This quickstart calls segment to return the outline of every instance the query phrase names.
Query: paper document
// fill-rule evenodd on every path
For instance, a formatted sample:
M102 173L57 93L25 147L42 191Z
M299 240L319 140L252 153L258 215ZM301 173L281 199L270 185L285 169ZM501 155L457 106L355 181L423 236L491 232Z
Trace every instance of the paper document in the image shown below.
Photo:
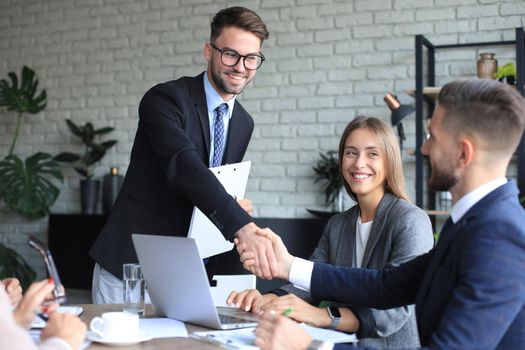
M205 258L231 250L234 244L226 240L218 228L196 207L194 208L187 237L196 239L201 258ZM210 168L210 170L218 179L228 193L236 198L244 198L246 187L251 166L251 161L237 163L220 166L221 167Z
M191 335L191 337L207 342L217 344L227 348L236 349L259 349L254 345L255 337L254 328L245 328L240 329L221 331L196 332ZM303 328L313 339L333 343L350 343L357 342L356 334L350 334L337 331L300 324L299 326Z
M230 293L234 290L256 289L256 277L253 275L214 275L212 280L216 281L216 287L210 287L210 291L213 299L214 305L218 307L223 306L227 306L226 301Z
M41 343L41 338L40 340L42 330L40 329L32 329L29 331L29 335L30 335L32 339L37 345ZM91 345L92 342L86 338L87 339L84 339L78 350L83 350L87 348Z
M250 328L245 328L232 330L203 332L194 332L191 337L202 341L214 344L231 349L255 349L260 349L254 345L255 338L254 327Z
M357 342L357 338L355 334L350 334L338 331L323 328L319 328L307 325L303 323L299 325L308 332L314 339L327 342L334 343L342 343Z
M61 313L69 313L77 316L81 315L84 311L82 307L78 306L62 306L58 307L57 311ZM33 329L40 329L45 327L47 323L47 322L38 315L37 315L33 321L31 327Z

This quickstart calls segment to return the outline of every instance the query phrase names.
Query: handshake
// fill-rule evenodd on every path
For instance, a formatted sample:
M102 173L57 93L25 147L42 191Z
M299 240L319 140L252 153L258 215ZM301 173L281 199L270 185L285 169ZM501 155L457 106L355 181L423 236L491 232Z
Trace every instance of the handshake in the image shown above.
M259 228L253 222L246 225L237 232L234 242L244 268L259 277L266 279L279 278L287 280L293 259L293 257L287 250L280 237L269 228Z

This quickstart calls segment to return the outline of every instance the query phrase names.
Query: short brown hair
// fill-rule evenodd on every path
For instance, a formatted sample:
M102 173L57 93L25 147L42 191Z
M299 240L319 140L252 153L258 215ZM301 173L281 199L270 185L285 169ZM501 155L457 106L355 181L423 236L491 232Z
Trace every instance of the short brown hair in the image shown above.
M210 41L214 41L222 32L225 27L236 27L251 32L261 39L261 42L269 38L269 33L262 19L253 11L243 7L231 7L219 11L214 17L210 25L211 29Z
M490 146L491 150L503 152L514 152L519 143L525 129L525 100L515 88L507 84L490 80L470 79L468 80L456 81L446 84L441 90L438 97L438 103L445 111L443 125L448 132L455 133L459 132L472 133L479 137Z
M398 141L391 127L383 121L374 117L370 117L358 116L347 125L342 135L339 146L339 163L342 177L342 162L344 155L344 148L348 137L355 129L367 129L377 136L380 142L381 148L385 155L386 171L386 180L385 191L393 194L401 199L410 200L406 190L406 185L403 173L403 168L400 149L399 148ZM356 200L356 195L352 191L350 187L345 180L344 185L347 192L353 200Z

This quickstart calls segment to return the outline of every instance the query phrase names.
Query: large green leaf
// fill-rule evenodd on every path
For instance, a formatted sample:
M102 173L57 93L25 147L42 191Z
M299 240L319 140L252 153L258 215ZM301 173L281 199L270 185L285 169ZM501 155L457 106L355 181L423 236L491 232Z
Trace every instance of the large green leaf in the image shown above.
M46 91L43 89L37 97L36 92L38 85L38 80L33 70L25 66L24 66L22 70L20 85L19 84L19 80L14 72L9 72L8 75L11 81L11 85L4 79L0 80L0 106L4 106L8 109L22 113L26 112L34 114L39 112L45 108L47 103L46 96Z
M101 145L104 149L105 150L109 149L111 147L117 143L119 142L116 140L109 140L111 141L106 141L101 143Z
M62 152L54 157L53 159L56 161L61 162L73 162L77 161L81 158L79 155L69 152Z
M49 213L49 208L56 200L60 190L47 179L51 177L62 180L62 176L58 164L53 160L51 155L39 152L27 158L24 162L15 155L11 155L6 157L0 161L0 198L2 198L8 207L23 214L30 218L37 218L45 216Z
M82 136L83 131L81 127L77 126L76 124L69 119L66 119L66 123L71 132L75 135L79 137L83 137Z

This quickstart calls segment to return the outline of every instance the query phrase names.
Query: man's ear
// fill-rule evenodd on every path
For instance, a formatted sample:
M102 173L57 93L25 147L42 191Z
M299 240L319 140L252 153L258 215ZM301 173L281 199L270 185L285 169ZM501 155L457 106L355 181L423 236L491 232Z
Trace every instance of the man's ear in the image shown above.
M211 50L210 45L207 41L204 45L203 51L203 55L207 62L210 62L211 58Z
M462 169L468 167L472 162L474 158L475 146L475 145L472 140L469 140L471 139L464 137L466 138L461 138L458 142L459 150L460 152L458 160L458 167Z

